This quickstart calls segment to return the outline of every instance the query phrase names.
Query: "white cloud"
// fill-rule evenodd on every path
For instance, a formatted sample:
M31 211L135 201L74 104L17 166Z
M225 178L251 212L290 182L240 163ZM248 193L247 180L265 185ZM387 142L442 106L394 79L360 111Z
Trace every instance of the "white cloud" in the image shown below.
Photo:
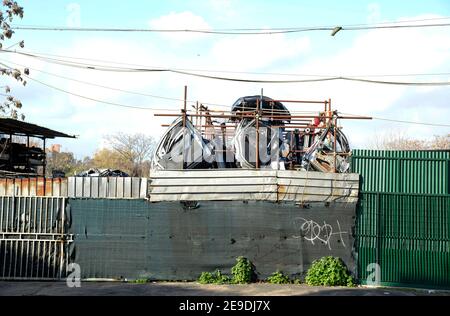
M310 41L308 37L302 37L290 39L286 35L280 34L270 36L270 41L265 35L251 35L235 36L231 38L225 38L218 41L211 50L211 54L215 65L220 65L223 69L251 70L270 67L272 63L294 57L306 52L310 49Z
M152 20L148 23L152 29L168 30L173 29L187 30L188 29L206 30L210 30L210 27L206 21L202 17L195 14L189 11L179 12L181 13L172 12L167 15ZM190 33L183 32L179 33L162 33L162 37L171 41L178 44L183 43L189 42L200 39L205 37L205 34L197 33Z

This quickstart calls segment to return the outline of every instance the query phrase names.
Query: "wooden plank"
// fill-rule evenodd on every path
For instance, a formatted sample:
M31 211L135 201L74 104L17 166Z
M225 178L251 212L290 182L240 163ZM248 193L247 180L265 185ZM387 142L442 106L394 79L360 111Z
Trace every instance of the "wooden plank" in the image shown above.
M0 194L1 196L5 196L6 194L7 182L5 178L1 178L0 181Z
M92 197L91 196L91 178L89 177L78 178L83 183L82 185L83 191L82 196L86 198Z
M259 170L237 169L223 169L217 170L188 170L182 171L162 170L158 170L152 171L151 175L151 179L166 178L227 178L237 177L237 178L260 177L276 177L276 170Z
M90 196L92 198L98 198L99 194L99 178L97 177L91 177L91 184L90 189L91 187Z
M360 182L354 181L348 182L344 181L328 180L324 180L302 179L294 179L282 178L277 180L280 186L294 186L306 187L304 186L313 187L325 187L346 188L350 187L353 188L358 188Z
M76 197L76 177L69 177L68 180L68 197L72 198Z
M68 195L68 179L66 178L61 178L60 197L67 197Z
M290 188L282 189L281 191L280 187L278 191L279 199L283 199L284 196L292 196L300 198L304 195L306 197L310 195L331 196L358 196L358 190L354 189L345 189L325 188L307 187L303 188L299 187L288 187Z
M274 177L261 177L259 178L180 178L166 178L152 179L150 187L160 186L175 185L197 185L201 186L214 185L226 185L230 186L235 185L252 185L277 184L277 179Z
M108 198L113 198L117 197L117 178L113 177L109 177L108 180Z
M123 198L124 196L124 178L120 177L115 177L117 178L113 178L116 183L116 195L111 197L115 198Z
M17 196L21 196L21 191L22 179L15 179L17 178L13 179L14 195Z
M276 176L279 178L298 178L305 179L303 178L312 179L321 179L323 180L332 179L344 181L359 181L359 174L353 173L326 173L314 171L305 171L283 170L278 170Z
M132 196L132 178L128 177L124 177L126 178L123 178L124 182L123 191L123 197L126 198L131 198Z
M134 198L139 198L140 196L140 186L141 182L139 177L134 177L132 178L131 179L131 197Z
M219 193L215 194L197 194L165 195L150 195L150 202L175 201L221 201L244 200L255 200L276 201L276 194L272 193L260 193L246 194L232 193L230 194Z
M53 179L52 184L52 196L57 196L57 197L61 196L61 179L59 178L55 178L57 179Z
M155 194L172 194L193 193L197 194L202 193L207 195L211 193L260 193L277 193L277 186L275 185L242 186L236 186L179 186L157 187L152 187L150 190L150 195Z
M99 190L98 195L100 198L104 198L108 197L108 178L106 177L100 177L99 180Z
M148 179L146 178L141 178L140 188L140 192L139 197L141 198L145 198L147 197L148 183Z
M76 197L83 197L84 187L84 177L76 177L76 190L75 188Z
M15 193L14 188L14 180L12 179L7 179L6 182L6 195L10 196L14 196Z

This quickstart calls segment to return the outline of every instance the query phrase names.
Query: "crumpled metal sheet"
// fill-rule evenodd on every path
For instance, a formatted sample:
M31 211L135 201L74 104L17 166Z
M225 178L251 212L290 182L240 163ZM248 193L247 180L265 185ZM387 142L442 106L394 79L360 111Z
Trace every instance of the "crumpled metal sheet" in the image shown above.
M177 170L183 169L206 168L210 166L207 162L213 159L209 159L213 154L202 137L201 133L195 128L189 120L187 120L183 123L183 118L179 117L174 121L161 138L156 148L151 166L152 170L176 169Z

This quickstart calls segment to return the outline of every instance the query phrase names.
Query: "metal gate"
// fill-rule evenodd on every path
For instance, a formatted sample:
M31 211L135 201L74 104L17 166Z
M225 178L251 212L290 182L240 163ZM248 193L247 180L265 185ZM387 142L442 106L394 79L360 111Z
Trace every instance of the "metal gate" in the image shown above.
M53 280L62 279L66 275L68 260L68 246L73 240L73 236L68 234L69 218L66 212L66 199L62 197L32 197L0 196L0 279L27 280Z

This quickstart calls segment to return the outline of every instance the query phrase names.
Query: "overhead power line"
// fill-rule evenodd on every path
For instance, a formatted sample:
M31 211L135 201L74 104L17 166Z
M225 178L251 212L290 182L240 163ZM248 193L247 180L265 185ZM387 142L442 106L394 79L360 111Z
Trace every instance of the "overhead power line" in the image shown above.
M294 79L284 80L286 79L271 80L251 79L220 76L197 73L172 69L154 68L140 68L126 67L108 66L96 64L90 64L79 62L69 61L55 58L45 57L27 53L19 52L14 52L14 53L38 59L50 63L77 68L91 70L115 72L133 72L137 73L142 72L167 72L209 79L238 82L251 83L268 83L277 84L300 83L309 83L329 81L335 81L339 80L360 82L376 84L401 85L406 86L445 86L450 85L450 81L419 82L415 81L395 81L375 80L353 77L335 76L337 77L324 77L312 79Z
M386 22L375 24L359 24L336 26L291 27L285 28L242 28L220 29L168 29L146 28L117 28L95 27L78 27L56 26L38 26L16 25L12 26L12 29L16 30L39 31L60 31L83 32L136 32L159 33L197 33L217 35L265 35L284 34L305 32L318 31L335 31L337 27L342 31L366 30L381 29L412 28L435 27L443 27L450 26L450 23L406 24L413 22L421 22L436 20L446 20L450 17L436 18L413 20Z
M269 72L241 71L211 69L197 68L185 68L157 66L153 66L138 64L122 62L100 59L80 57L46 53L29 51L21 52L9 50L3 50L2 52L17 54L28 54L40 57L55 57L67 59L81 60L113 65L132 66L141 68L162 69L171 69L175 70L208 73L221 73L242 74L263 75L280 76L303 77L314 77L318 78L337 77L340 75L332 74L315 74L293 73ZM450 72L442 72L438 73L407 73L397 74L393 73L387 74L352 74L342 75L345 77L356 77L360 78L381 77L407 77L430 76L437 76L450 75Z
M410 124L421 125L439 127L450 127L450 124L433 123L429 122L421 122L417 121L401 120L388 118L382 117L374 116L370 115L373 120L378 120L391 122L400 123ZM338 112L341 114L357 117L363 117L365 116L355 114Z
M155 111L173 111L177 112L180 110L161 108L154 108L135 106L114 102L107 101L83 95L66 90L44 82L26 75L23 75L30 80L57 91L61 92L81 98L100 103L119 107L133 109ZM400 120L382 117L372 116L372 119L393 122L411 124L431 126L442 127L450 127L450 125L448 124L435 123ZM354 114L348 113L340 113L342 114L356 117L360 117L361 115ZM157 96L155 97L168 99L173 100L181 100L167 97Z

